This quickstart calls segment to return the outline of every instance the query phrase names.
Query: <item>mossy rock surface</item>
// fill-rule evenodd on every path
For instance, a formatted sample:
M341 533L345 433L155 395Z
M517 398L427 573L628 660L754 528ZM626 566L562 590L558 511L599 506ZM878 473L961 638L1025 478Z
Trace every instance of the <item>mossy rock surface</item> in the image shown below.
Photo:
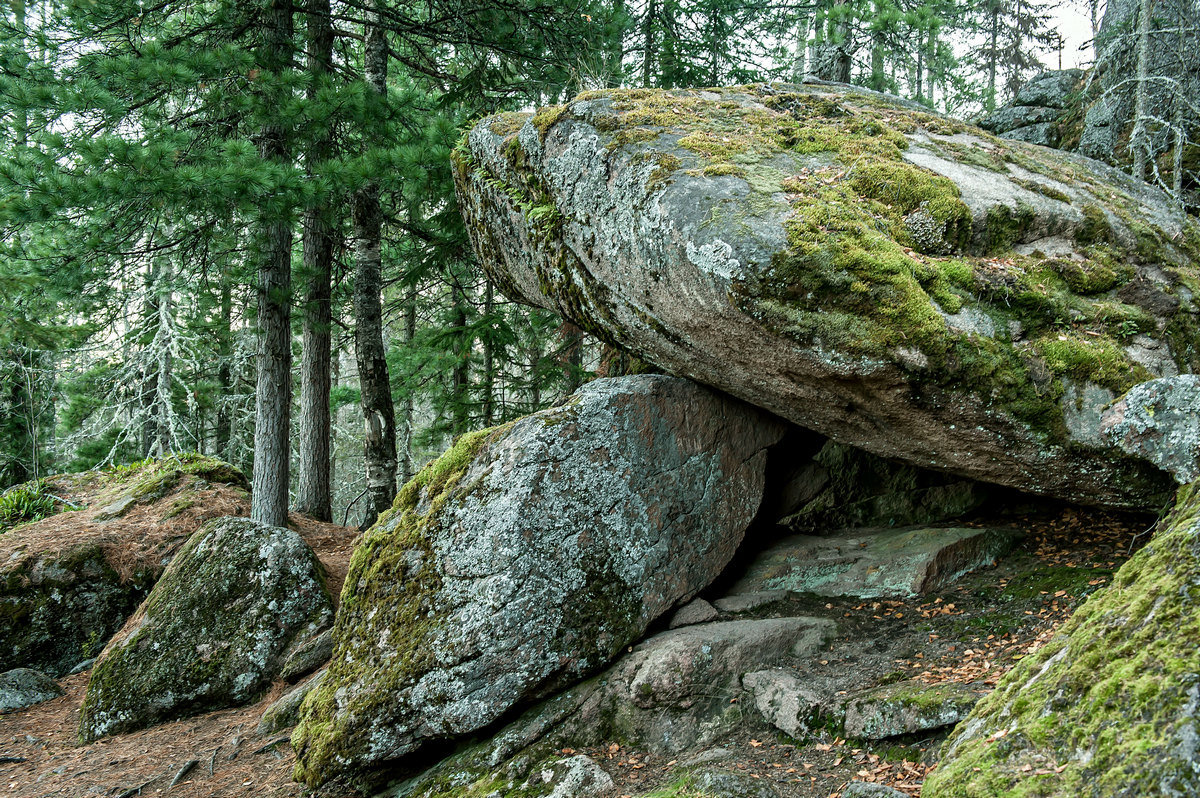
M392 509L368 532L354 554L334 630L334 655L325 679L306 701L293 739L299 780L331 792L368 790L389 777L386 767L420 767L425 746L471 734L605 666L642 634L651 621L711 582L729 561L761 502L767 449L782 436L785 425L757 409L676 377L640 375L589 382L566 404L494 429L468 435L405 486Z
M179 552L133 618L108 645L91 673L80 718L79 735L84 742L217 708L241 705L254 700L272 682L293 647L333 621L333 607L320 565L310 547L292 530L266 526L246 519L229 517L213 520L199 529Z
M0 536L0 668L32 667L57 677L65 675L79 662L96 657L148 594L172 556L205 516L204 500L232 489L240 491L249 488L245 477L236 467L211 457L185 453L82 474L62 475L45 480L44 492L70 498L73 504L59 507L60 512L44 520L23 524ZM169 508L157 515L154 504L173 493L177 494ZM129 516L138 507L154 520L142 521Z
M1200 736L1197 726L1197 707L1200 703L1200 537L1200 482L1180 489L1173 513L1160 524L1152 540L1118 571L1111 585L1090 597L1048 643L1008 672L996 687L957 728L943 748L941 765L926 779L922 794L928 798L980 798L1050 796L1093 798L1112 796L1190 796L1200 794Z
M1200 228L1161 193L1086 158L1006 140L879 95L835 87L775 85L700 90L612 90L584 93L573 101L525 119L510 114L481 121L454 153L457 187L475 249L489 272L512 298L546 307L660 369L712 385L847 445L905 462L1074 501L1133 508L1157 508L1169 497L1170 479L1154 466L1111 445L1098 428L1102 407L1138 382L1200 368L1200 333L1195 296L1200 287Z

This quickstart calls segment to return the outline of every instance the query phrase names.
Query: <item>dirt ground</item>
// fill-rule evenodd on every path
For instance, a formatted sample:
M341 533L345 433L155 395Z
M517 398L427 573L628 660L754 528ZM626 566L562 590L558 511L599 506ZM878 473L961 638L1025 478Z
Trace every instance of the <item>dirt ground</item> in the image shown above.
M993 568L969 575L951 590L910 600L869 601L798 596L764 610L760 616L823 615L839 622L839 635L802 676L851 689L897 680L960 681L984 693L1018 660L1038 648L1087 595L1106 584L1115 570L1148 538L1145 519L1069 509L1051 516L1019 519L1029 534L1020 548ZM254 706L214 712L80 747L74 735L87 675L63 678L64 697L0 718L0 796L39 798L92 795L113 798L166 795L193 798L212 796L300 796L301 788L290 780L294 759L285 732L264 738L254 733L260 714L285 688L281 684ZM828 733L797 741L752 725L719 743L726 756L720 764L774 784L784 798L833 798L853 779L886 783L916 797L942 736L932 735L871 746ZM634 797L671 787L679 763L614 744L586 750L613 774L621 796ZM329 571L334 588L340 587L356 533L351 529L294 519ZM695 793L670 791L681 798Z

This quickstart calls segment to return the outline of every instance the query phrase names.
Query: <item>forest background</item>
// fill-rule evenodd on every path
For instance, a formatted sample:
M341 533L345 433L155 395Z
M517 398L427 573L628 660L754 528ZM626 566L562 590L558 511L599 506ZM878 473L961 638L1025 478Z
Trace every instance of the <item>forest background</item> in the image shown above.
M1060 8L1045 0L536 0L395 2L391 0L9 0L0 27L0 489L59 473L187 451L212 454L254 473L254 517L281 524L289 507L322 519L370 523L420 465L465 431L498 424L560 401L593 375L624 373L637 364L553 314L508 302L480 269L470 250L452 190L449 155L467 126L484 114L545 106L595 88L674 88L816 78L856 83L968 119L998 107L1038 70L1089 61L1104 10L1097 0ZM1081 18L1086 42L1067 46L1059 20ZM1135 22L1104 35L1137 37Z

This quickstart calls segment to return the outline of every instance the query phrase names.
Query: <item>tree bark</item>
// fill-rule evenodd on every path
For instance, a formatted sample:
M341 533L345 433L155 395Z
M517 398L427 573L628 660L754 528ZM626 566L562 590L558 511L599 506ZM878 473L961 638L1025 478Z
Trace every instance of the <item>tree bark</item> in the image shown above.
M220 457L232 463L231 440L232 423L231 417L232 371L232 290L229 273L223 273L220 297L220 326L216 333L217 341L217 353L219 360L217 372L218 391L219 397L214 430L216 454Z
M810 18L807 11L801 11L797 17L796 30L796 48L793 61L792 74L792 80L796 83L802 83L807 72L807 60L808 36L810 25Z
M335 227L329 202L324 200L306 210L303 225L303 262L307 283L303 313L301 380L296 510L327 523L332 520L330 446L331 332L332 319L331 288ZM308 16L308 69L311 81L308 91L309 100L314 100L331 72L334 38L331 25L329 0L312 0ZM307 168L310 179L318 166L329 159L333 152L332 122L327 120L308 151Z
M1134 122L1129 144L1133 155L1132 175L1141 181L1146 179L1149 145L1146 122L1149 88L1149 41L1152 0L1141 0L1138 13L1137 77L1135 95Z
M260 245L257 293L258 321L255 436L251 514L253 520L273 526L286 526L288 509L291 384L291 333L290 329L292 220L278 208L262 208L259 226ZM271 0L264 13L264 42L260 61L273 78L289 69L294 31L292 0ZM263 158L286 164L291 154L286 132L280 125L268 121L261 131L260 151ZM260 98L266 102L283 99L280 89L272 89L271 96Z
M492 427L495 422L495 380L496 382L494 327L491 320L491 316L494 311L494 285L490 278L485 280L484 317L487 321L487 334L482 342L483 356L482 413L484 427Z
M400 430L402 437L399 453L400 483L407 483L415 474L415 466L412 454L412 445L414 422L414 403L413 392L410 388L405 394L401 409L401 425ZM417 290L412 288L406 303L403 342L406 347L411 346L415 338L417 314Z
M456 438L468 431L469 409L469 360L471 348L467 333L467 310L465 293L456 280L452 287L452 324L455 330L456 351L452 376L451 409L452 422L451 426L452 434Z
M655 46L654 25L657 12L656 0L648 0L645 18L644 17L642 34L643 42L643 56L641 68L642 74L642 88L652 88L652 78L655 53Z
M394 406L391 394L383 331L381 294L382 290L381 240L382 218L378 184L369 183L357 191L353 199L353 215L355 242L355 274L354 303L356 320L355 341L362 411L364 415L364 453L369 502L364 527L373 524L378 515L391 507L396 491L396 435ZM376 10L369 12L365 33L365 78L369 92L379 99L386 97L387 63L386 35ZM371 136L368 131L364 148L368 147Z

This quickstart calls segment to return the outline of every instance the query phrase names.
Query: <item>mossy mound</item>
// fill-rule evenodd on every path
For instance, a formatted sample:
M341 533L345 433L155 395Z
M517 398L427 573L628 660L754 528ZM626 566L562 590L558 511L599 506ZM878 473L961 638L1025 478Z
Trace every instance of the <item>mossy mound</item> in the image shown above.
M245 478L238 469L217 459L193 454L184 454L91 472L50 477L39 483L38 492L70 503L55 502L56 513L39 520L22 523L0 537L0 660L12 666L27 666L61 677L82 661L95 657L142 601L180 545L209 517L248 510Z
M1138 381L1200 368L1200 333L1195 296L1200 288L1200 230L1163 195L1084 158L999 138L876 94L838 88L773 85L683 91L617 90L584 93L571 102L526 118L509 114L479 122L455 153L456 180L474 245L487 270L510 296L551 309L658 368L708 383L848 445L907 462L1062 498L1126 507L1160 507L1170 485L1154 468L1113 448L1098 433L1099 409Z
M127 626L109 644L91 674L80 717L79 736L84 742L213 709L243 704L254 700L274 679L294 644L302 643L333 620L333 604L325 585L322 568L310 547L294 532L238 518L223 518L207 523L188 540Z
M1118 571L1111 585L1089 598L1046 646L1020 662L957 728L944 747L942 764L926 779L922 794L931 798L1019 796L1186 796L1200 794L1200 746L1195 717L1200 700L1200 527L1200 482L1180 489L1173 514L1160 523L1153 540Z
M250 491L250 483L241 470L230 464L212 457L195 453L174 453L159 459L150 459L132 464L114 467L105 474L112 484L120 484L125 486L121 494L139 501L151 501L163 497L176 487L182 479L189 476L212 483L224 483L246 491Z

